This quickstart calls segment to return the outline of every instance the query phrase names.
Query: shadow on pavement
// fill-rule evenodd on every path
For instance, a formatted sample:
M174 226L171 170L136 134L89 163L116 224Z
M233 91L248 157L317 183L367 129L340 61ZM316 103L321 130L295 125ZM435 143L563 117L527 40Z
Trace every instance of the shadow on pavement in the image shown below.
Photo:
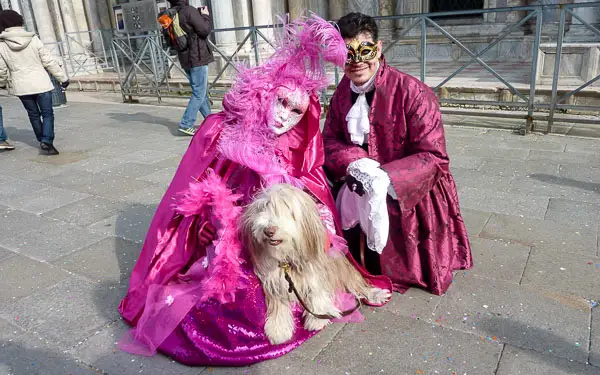
M9 140L21 142L35 148L39 148L39 144L33 131L31 128L27 129L21 129L12 127L8 127L4 127Z
M19 339L8 341L0 341L0 373L5 374L18 374L37 375L58 374L87 375L98 374L83 363L78 363L67 355L58 351L45 350L41 347L33 349L28 345L19 341Z
M578 346L574 342L570 342L548 330L526 324L510 319L489 317L480 319L480 328L488 334L487 339L491 339L525 350L533 356L539 357L539 362L544 363L556 369L556 373L567 374L582 375L580 371L582 366L586 366L585 362L578 361L573 359L576 355L579 356L584 352L587 360L587 352L588 344L587 340ZM600 369L588 365L591 374L596 370L600 375Z
M170 119L165 117L160 117L156 116L143 112L138 112L129 114L125 113L107 113L106 115L113 120L119 122L132 122L149 123L161 125L166 127L172 135L177 136L186 136L178 131L179 122L179 118L174 118Z
M118 214L115 225L114 232L114 246L115 256L118 263L119 275L118 279L106 280L99 283L94 293L94 301L99 311L103 311L107 319L112 321L115 316L115 312L118 308L118 305L127 292L132 269L139 256L143 243L144 238L157 206L153 205L132 204L128 206ZM107 301L115 301L111 306L107 306ZM121 338L116 338L117 342Z
M531 174L530 177L536 180L557 185L572 187L586 190L598 193L600 193L600 184L582 181L577 180L569 178L560 177L546 174Z

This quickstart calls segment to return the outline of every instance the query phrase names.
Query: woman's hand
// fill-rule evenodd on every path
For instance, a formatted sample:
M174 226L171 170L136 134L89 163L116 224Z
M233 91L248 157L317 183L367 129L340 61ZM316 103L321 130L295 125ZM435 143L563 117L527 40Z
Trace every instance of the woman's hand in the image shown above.
M199 231L198 233L200 246L201 245L205 247L211 244L214 239L215 239L216 233L216 229L213 225L208 222L204 222L201 226Z

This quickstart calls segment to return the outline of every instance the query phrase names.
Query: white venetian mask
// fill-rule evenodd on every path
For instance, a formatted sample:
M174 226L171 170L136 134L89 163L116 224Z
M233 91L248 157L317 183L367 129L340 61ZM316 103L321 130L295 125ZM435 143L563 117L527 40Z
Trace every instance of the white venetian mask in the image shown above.
M282 135L291 129L300 122L307 110L309 105L309 94L297 88L292 88L281 86L276 90L272 108L272 117L269 124L270 129L277 135Z

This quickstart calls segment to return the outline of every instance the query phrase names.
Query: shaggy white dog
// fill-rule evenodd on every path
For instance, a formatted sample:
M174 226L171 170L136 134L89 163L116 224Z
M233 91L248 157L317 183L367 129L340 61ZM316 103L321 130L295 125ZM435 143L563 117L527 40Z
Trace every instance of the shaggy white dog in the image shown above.
M287 271L295 286L301 299L309 310L318 315L327 315L331 317L341 317L341 312L334 304L336 292L345 291L350 292L359 299L365 299L378 305L391 297L390 291L370 286L343 254L330 255L326 249L327 231L320 217L317 205L309 195L301 190L290 185L282 184L273 186L259 194L256 198L245 210L242 220L242 231L245 242L251 253L255 272L261 283L265 293L267 306L267 317L265 325L265 333L272 344L284 343L293 337L295 325L289 303L298 299L288 290L289 286L283 268L287 266ZM331 321L304 311L304 327L308 330L321 330Z

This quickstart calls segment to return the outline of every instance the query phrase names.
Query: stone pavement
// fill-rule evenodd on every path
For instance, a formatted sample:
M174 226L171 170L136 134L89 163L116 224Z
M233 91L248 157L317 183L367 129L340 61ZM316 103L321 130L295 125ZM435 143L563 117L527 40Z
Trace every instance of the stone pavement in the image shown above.
M0 374L307 374L578 374L583 375L600 374L600 310L595 307L600 296L600 259L597 247L600 218L600 139L533 135L522 137L507 131L447 126L448 147L476 264L473 270L458 273L448 293L440 298L412 288L404 295L395 294L390 304L381 309L363 308L366 321L360 324L334 324L286 357L247 368L189 368L161 356L146 359L118 351L114 346L126 330L117 312L149 221L190 139L176 134L181 108L103 103L73 103L57 111L57 146L62 155L50 158L39 154L33 134L18 100L0 97L7 132L19 149L0 154Z

